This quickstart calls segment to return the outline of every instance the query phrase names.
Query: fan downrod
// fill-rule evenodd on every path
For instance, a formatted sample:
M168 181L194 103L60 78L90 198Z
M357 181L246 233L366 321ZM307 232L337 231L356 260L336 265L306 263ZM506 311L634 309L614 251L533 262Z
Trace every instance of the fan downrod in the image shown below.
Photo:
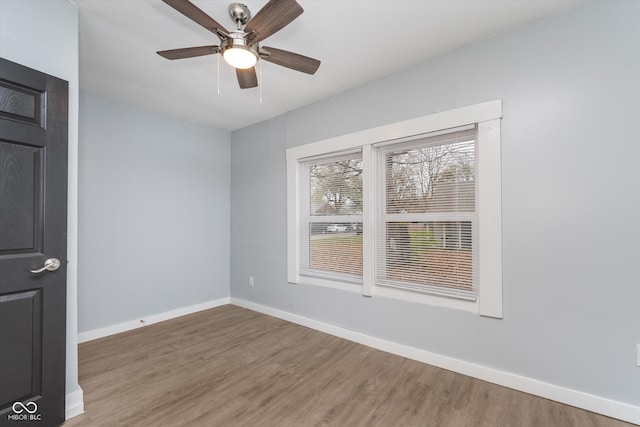
M229 7L229 14L231 18L237 25L239 30L246 25L249 20L250 20L251 16L249 9L245 4L237 3L232 3Z

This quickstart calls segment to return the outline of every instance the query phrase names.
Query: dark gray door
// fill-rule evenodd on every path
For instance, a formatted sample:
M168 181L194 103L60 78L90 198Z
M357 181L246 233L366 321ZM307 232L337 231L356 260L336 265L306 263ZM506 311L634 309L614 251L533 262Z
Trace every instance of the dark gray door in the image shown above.
M23 426L58 426L64 421L65 405L65 353L67 238L67 160L68 86L67 82L0 58L0 425ZM48 268L38 272L46 264Z

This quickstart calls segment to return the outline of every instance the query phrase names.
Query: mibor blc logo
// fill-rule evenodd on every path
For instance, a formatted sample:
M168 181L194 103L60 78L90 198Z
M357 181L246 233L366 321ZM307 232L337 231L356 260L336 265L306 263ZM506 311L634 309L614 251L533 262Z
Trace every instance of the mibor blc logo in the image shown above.
M15 402L12 406L13 414L8 414L7 416L8 420L17 421L32 421L36 420L38 421L42 419L40 414L37 413L38 409L36 402L29 402L25 403L19 402Z

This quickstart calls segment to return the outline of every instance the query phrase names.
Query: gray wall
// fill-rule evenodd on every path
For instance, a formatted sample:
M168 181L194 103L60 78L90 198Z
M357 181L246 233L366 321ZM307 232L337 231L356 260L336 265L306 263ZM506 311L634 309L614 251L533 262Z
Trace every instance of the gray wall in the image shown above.
M65 0L34 0L30 1L18 0L0 0L0 57L16 62L68 81L69 89L68 170L68 242L67 295L67 347L66 388L67 394L75 393L82 394L78 384L77 351L77 162L78 140L78 93L79 89L78 62L78 10L75 5ZM67 406L80 404L80 398L67 400Z
M230 136L228 132L192 123L118 102L82 90L80 98L79 201L79 255L78 330L83 332L229 296Z
M639 405L640 368L635 367L635 345L640 342L639 277L640 234L636 220L640 217L637 123L640 65L640 2L593 2L574 10L495 37L341 95L232 133L232 193L231 295L377 337L611 399ZM502 126L503 198L504 320L495 320L463 312L375 297L370 298L321 287L288 284L286 280L286 195L285 148L406 119L498 98L505 102ZM248 287L248 275L255 275L255 288Z

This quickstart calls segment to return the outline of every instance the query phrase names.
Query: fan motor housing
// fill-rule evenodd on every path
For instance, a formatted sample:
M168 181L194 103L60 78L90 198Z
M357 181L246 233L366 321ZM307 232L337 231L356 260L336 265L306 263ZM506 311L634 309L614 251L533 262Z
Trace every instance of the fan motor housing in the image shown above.
M232 32L227 39L223 40L220 45L220 52L223 53L228 49L233 48L239 48L248 50L258 56L258 52L259 46L257 42L251 42L247 41L244 37L244 33Z
M233 21L238 24L243 26L247 24L251 17L250 11L246 5L239 3L232 3L229 7L229 13Z

